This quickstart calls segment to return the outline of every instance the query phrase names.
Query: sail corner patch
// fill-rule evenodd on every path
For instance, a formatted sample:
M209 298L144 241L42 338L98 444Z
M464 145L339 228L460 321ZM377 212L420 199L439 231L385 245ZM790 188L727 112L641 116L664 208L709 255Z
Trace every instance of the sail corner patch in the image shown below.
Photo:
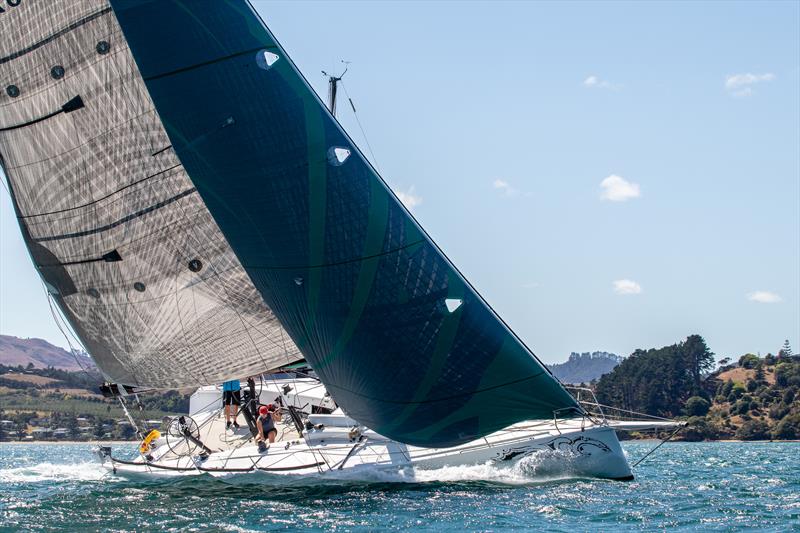
M60 110L64 113L70 113L77 110L81 109L85 107L84 103L80 95L73 98L64 104Z
M122 258L117 249L115 249L101 256L101 259L106 262L117 262L122 261Z
M333 146L328 151L327 158L329 163L334 166L341 166L349 158L351 154L351 150L343 147Z
M259 67L265 70L269 70L275 62L277 62L281 57L273 53L266 50L260 50L256 55L256 62Z
M455 312L463 303L463 299L445 299L445 305L449 313Z

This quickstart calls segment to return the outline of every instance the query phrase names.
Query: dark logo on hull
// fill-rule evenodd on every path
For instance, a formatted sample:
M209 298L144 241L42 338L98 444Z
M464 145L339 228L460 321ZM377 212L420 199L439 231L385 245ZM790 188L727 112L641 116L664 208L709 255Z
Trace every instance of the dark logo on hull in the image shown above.
M525 456L541 450L547 450L572 453L578 455L589 456L598 451L607 452L611 452L611 450L606 444L601 441L583 436L573 438L563 437L557 437L546 443L517 448L504 449L494 460L497 461L508 461L521 456Z

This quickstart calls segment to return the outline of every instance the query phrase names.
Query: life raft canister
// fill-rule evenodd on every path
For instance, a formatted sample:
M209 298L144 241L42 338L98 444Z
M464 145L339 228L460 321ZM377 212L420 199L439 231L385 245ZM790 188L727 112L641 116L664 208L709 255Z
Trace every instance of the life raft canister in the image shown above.
M144 454L145 453L149 452L151 444L154 440L158 439L162 435L158 430L154 429L154 430L150 431L140 444L140 452Z

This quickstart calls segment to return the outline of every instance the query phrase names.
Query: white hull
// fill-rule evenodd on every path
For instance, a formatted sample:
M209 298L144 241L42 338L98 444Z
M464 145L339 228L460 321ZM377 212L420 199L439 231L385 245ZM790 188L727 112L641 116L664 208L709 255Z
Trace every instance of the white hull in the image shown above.
M309 429L301 439L292 428L285 426L279 441L272 444L261 454L245 429L226 433L219 419L197 421L205 429L203 440L213 451L219 448L209 442L215 431L221 430L227 449L213 452L203 459L198 454L179 456L182 452L176 453L163 443L152 453L149 461L140 456L132 461L121 461L107 452L100 454L106 466L120 476L170 477L203 474L219 477L259 473L315 476L368 469L433 469L449 466L472 465L493 462L507 464L532 454L542 454L547 471L536 473L546 477L586 477L625 480L632 479L632 474L613 428L607 425L594 425L582 420L532 421L517 424L483 438L452 448L426 448L404 445L367 430L355 434L352 427L331 427L339 418L345 424L350 421L343 415L323 417L327 423L323 429Z

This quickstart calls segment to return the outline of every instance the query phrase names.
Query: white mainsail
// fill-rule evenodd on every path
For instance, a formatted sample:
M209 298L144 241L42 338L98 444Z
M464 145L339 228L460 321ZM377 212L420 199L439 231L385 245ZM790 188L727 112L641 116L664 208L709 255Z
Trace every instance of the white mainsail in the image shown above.
M111 8L107 0L60 0L43 2L21 2L0 14L0 157L26 244L47 288L99 366L111 380L122 384L164 388L210 384L267 371L303 357L265 304L204 205L174 152Z

